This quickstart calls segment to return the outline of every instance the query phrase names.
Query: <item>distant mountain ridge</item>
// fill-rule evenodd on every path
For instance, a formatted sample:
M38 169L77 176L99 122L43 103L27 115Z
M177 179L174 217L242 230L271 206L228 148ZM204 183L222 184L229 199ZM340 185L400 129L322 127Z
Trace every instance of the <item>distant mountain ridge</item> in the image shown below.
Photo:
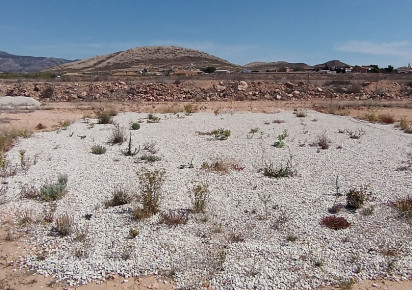
M211 66L220 69L225 69L233 71L241 71L245 69L262 72L267 71L281 71L282 68L299 69L315 68L320 69L338 67L348 67L350 66L338 60L332 60L324 63L311 66L305 63L290 63L285 61L267 62L253 62L242 66L231 63L228 61L201 51L192 49L173 46L147 46L133 48L123 51L116 52L73 61L60 58L46 57L21 56L10 54L0 50L0 72L14 72L18 73L23 72L52 71L58 73L117 72L137 72L145 69L151 71L166 71L170 69L179 70L193 70Z
M14 55L0 50L0 72L18 73L29 72L35 72L43 70L66 63L71 62L71 60L64 59L60 58L46 57L42 57L24 56Z

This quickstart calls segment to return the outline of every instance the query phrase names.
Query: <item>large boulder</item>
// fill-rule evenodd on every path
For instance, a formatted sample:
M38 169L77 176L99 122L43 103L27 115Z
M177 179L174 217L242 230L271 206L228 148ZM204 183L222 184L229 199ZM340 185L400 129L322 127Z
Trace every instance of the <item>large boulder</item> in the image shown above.
M36 109L40 108L40 102L30 97L20 96L3 96L5 97L0 97L0 109Z

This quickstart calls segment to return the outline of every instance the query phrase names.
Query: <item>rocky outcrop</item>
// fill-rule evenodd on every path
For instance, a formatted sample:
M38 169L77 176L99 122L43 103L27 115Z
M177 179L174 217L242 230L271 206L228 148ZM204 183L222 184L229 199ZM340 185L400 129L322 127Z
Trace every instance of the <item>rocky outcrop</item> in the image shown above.
M217 101L232 100L236 101L249 100L306 100L316 98L345 99L351 100L362 99L389 99L412 98L412 87L392 84L393 91L383 87L375 90L376 84L372 83L357 87L348 85L347 87L315 86L302 83L297 84L287 83L276 83L269 81L211 81L207 84L192 80L172 84L162 83L137 83L120 81L112 82L32 82L0 83L0 96L27 96L43 102L62 101L83 101L106 100L133 101L152 101L156 102L173 101Z

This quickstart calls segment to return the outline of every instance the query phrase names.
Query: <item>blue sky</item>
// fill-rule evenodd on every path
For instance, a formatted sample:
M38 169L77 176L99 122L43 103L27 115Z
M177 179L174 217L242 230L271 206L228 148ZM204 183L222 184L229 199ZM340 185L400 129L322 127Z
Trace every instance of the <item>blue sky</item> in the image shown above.
M255 61L273 61L304 62L312 65L335 59L351 64L377 64L381 67L392 65L396 67L406 65L412 61L412 0L264 0L260 1L228 0L202 0L159 0L155 1L121 0L114 1L104 0L0 0L0 50L19 55L50 56L71 59L80 59L141 46L162 45L173 45L201 50L240 65Z

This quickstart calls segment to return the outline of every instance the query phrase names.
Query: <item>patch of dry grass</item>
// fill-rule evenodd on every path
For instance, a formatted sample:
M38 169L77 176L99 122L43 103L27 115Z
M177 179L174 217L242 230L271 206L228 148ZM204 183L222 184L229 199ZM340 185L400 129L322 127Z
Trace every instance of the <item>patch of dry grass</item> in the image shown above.
M8 151L16 142L16 141L19 137L26 138L30 137L32 134L32 130L25 128L20 129L14 128L7 129L5 128L0 128L0 153L3 153Z

